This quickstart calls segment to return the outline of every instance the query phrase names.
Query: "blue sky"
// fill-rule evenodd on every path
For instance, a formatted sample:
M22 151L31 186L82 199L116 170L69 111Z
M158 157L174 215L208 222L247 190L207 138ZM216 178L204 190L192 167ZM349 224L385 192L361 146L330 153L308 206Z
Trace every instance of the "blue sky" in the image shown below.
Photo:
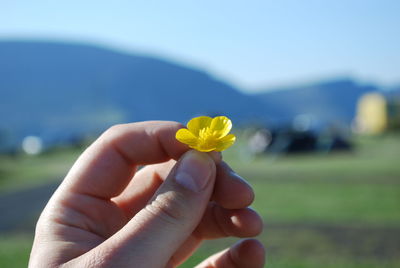
M203 69L246 90L256 90L262 88L343 76L350 76L365 82L375 82L384 85L400 84L400 0L388 0L300 0L250 1L236 0L193 0L100 1L84 0L32 1L0 0L0 39L46 39L69 40L93 43L134 52L141 52L159 56Z

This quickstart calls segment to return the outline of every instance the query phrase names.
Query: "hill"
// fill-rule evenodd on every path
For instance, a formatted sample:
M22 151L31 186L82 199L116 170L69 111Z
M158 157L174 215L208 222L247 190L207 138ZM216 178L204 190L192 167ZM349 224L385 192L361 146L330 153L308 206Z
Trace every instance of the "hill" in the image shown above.
M120 52L91 45L53 42L11 41L0 41L0 148L19 145L23 137L30 135L40 136L47 144L63 143L90 134L96 135L112 124L146 120L175 120L183 123L194 116L207 114L212 115L223 114L229 116L236 125L255 122L273 126L290 123L298 114L307 114L322 123L338 122L348 126L354 117L358 98L366 92L379 90L376 86L357 83L350 79L340 79L284 88L267 89L263 92L251 95L243 93L233 86L210 75L207 72L154 57Z
M146 120L174 120L184 122L194 115L205 114L223 114L229 116L237 123L253 120L267 120L274 117L273 105L266 109L262 103L254 97L243 94L234 87L211 76L203 71L152 57L132 54L126 54L98 47L86 45L45 42L4 42L0 43L0 96L0 128L5 136L18 140L27 135L38 135L52 143L85 133L102 131L110 125L117 123Z
M312 116L316 120L322 122L340 122L349 125L354 118L359 97L368 92L378 91L378 88L372 85L365 85L359 84L350 79L336 79L338 80L325 81L306 85L281 88L269 89L263 92L253 95L263 102L267 106L273 104L281 108L279 112L288 122L298 115L305 114Z

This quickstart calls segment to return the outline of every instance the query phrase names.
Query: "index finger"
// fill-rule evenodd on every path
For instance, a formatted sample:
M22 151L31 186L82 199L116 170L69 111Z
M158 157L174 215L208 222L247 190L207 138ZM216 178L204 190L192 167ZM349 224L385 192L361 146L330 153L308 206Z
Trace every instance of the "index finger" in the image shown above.
M66 177L62 186L73 192L84 194L107 199L114 197L121 193L133 176L138 165L143 165L164 162L171 159L178 159L189 148L175 139L175 132L183 126L177 122L161 121L148 121L143 122L119 125L114 126L101 135L78 159Z

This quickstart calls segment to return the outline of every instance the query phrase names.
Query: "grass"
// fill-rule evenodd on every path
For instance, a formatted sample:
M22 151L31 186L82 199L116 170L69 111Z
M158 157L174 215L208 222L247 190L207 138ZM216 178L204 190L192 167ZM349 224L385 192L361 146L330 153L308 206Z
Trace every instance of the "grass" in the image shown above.
M329 155L317 154L290 156L264 156L248 162L245 156L241 162L235 155L240 155L240 151L229 152L225 159L244 177L250 181L256 192L256 199L253 206L262 216L266 224L265 231L258 237L266 246L268 253L268 267L346 267L350 268L367 267L400 267L400 244L398 240L400 236L400 168L398 161L400 154L400 136L389 135L377 138L361 138L356 141L356 148L353 152ZM191 267L207 256L233 243L233 239L221 243L207 242L185 267Z
M254 206L256 210L260 212L265 219L270 219L279 222L298 222L311 221L316 223L337 224L346 223L347 225L352 224L359 224L394 226L399 226L400 220L400 213L399 209L400 199L400 191L391 185L346 185L335 183L308 183L295 182L291 183L274 184L262 183L255 184L257 200Z
M0 267L27 267L33 236L25 234L9 234L5 235L0 235Z
M400 155L400 136L388 136L381 139L360 139L354 152L329 155L312 155L292 156L278 158L268 157L261 157L248 164L232 160L232 164L240 174L251 182L256 192L257 199L253 206L269 221L312 222L330 224L359 224L394 226L400 226L400 166L398 162Z
M13 156L0 155L0 193L32 187L51 181L57 180L61 180L65 175L82 150L75 148L61 148L36 156L22 154Z
M265 231L258 237L266 246L268 253L268 267L345 267L349 268L374 267L400 267L400 244L398 240L400 236L400 166L398 162L400 154L400 137L396 135L388 135L376 138L360 138L356 140L356 147L354 152L328 155L318 154L287 156L264 156L252 160L247 157L242 157L243 153L240 145L227 151L225 158L235 169L253 185L257 197L253 206L263 216L265 223ZM36 157L23 157L15 159L0 157L0 192L26 187L63 177L80 151L70 149ZM3 234L0 238L0 267L21 267L26 266L32 238L32 234ZM192 258L183 267L192 267L206 257L232 244L236 240L232 238L206 242Z

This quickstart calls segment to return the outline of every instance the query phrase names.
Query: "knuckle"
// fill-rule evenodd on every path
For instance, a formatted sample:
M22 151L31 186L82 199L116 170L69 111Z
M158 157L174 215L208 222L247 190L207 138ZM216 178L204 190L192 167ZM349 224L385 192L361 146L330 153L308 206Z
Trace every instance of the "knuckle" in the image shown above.
M129 130L131 127L132 124L117 124L110 127L102 134L98 140L99 143L108 144L114 144L115 141L123 139L129 132Z
M117 124L110 127L104 132L103 136L108 138L112 138L117 136L126 128L127 124Z

